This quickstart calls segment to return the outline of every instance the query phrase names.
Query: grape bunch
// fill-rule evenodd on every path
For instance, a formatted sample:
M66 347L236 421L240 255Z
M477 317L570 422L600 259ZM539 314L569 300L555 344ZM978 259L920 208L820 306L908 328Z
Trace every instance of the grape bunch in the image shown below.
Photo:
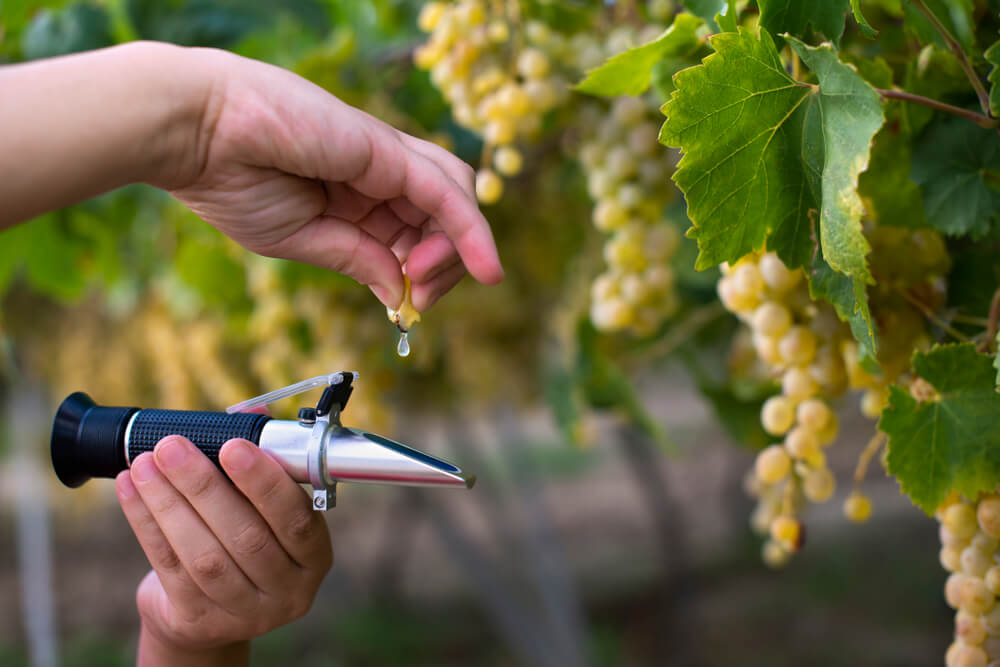
M680 244L679 230L663 217L664 207L673 195L669 179L670 169L669 154L657 141L660 115L652 99L625 96L614 99L609 108L595 103L582 111L582 127L591 129L579 146L579 158L585 172L589 193L596 203L591 216L595 227L608 235L602 251L607 268L592 284L590 317L595 327L606 332L630 330L639 335L651 335L678 307L671 260Z
M997 602L1000 595L1000 561L998 551L1000 544L1000 495L990 494L972 502L956 497L951 498L936 512L941 543L940 562L950 574L945 585L945 598L949 606L956 610L954 641L946 652L946 667L983 667L1000 664L1000 606Z
M454 119L461 125L481 135L485 143L482 163L475 180L478 199L485 204L497 203L503 192L503 177L514 177L522 171L524 160L515 143L518 138L532 138L541 131L543 115L565 100L568 93L568 79L560 74L559 62L564 62L569 46L564 37L537 19L522 23L518 3L487 3L482 0L462 0L458 2L430 2L423 6L418 21L420 29L431 34L428 41L415 51L414 60L417 67L430 71L432 81L450 104Z
M775 253L750 254L732 266L722 265L723 276L716 287L723 305L741 319L751 330L753 347L768 373L780 381L781 392L763 403L760 423L769 434L783 439L759 452L746 490L759 500L751 521L754 531L769 537L763 548L763 558L770 566L782 566L805 542L805 529L798 516L807 501L820 504L830 499L836 489L835 479L826 462L825 449L836 440L840 423L828 403L849 388L878 387L884 380L861 369L856 346L847 327L828 304L811 300L802 269L789 270ZM865 522L871 512L871 502L857 489L847 497L843 511L851 521Z

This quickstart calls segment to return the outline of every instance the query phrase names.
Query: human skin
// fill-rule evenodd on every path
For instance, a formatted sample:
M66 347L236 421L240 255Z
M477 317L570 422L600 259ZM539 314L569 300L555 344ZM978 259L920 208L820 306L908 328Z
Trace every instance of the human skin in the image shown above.
M134 43L93 52L0 68L0 229L130 183L143 182L168 191L212 225L256 253L316 264L345 274L368 286L385 305L396 308L403 297L403 265L412 281L412 303L419 311L429 307L468 273L486 285L501 281L503 274L491 232L476 203L472 168L438 146L401 133L285 70L216 50L183 48L157 43ZM271 457L246 441L230 441L220 450L220 462L229 480L185 438L171 435L115 479L120 505L153 568L136 591L141 624L139 665L242 665L248 662L250 639L305 614L333 560L328 530L303 491Z
M385 305L396 308L402 299L402 264L413 284L412 300L417 310L425 310L468 273L481 282L493 285L504 277L491 232L475 201L473 169L441 147L398 131L286 70L213 49L189 49L158 43L139 42L82 54L0 68L0 228L130 183L143 182L167 190L209 223L254 252L313 264L346 274L369 287Z

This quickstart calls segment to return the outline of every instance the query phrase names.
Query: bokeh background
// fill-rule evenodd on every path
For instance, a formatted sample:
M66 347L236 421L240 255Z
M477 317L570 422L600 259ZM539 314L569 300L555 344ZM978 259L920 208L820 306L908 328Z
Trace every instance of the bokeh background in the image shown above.
M147 566L116 504L111 481L94 481L73 492L60 486L48 467L48 431L55 405L70 391L85 390L103 404L214 409L318 373L355 368L362 377L343 421L393 436L480 473L473 492L341 486L337 509L327 514L338 558L307 617L254 642L254 664L347 665L646 666L933 665L950 641L950 613L944 603L935 528L877 469L863 487L875 499L875 518L863 527L846 525L838 511L846 489L808 516L808 548L781 573L760 563L760 542L750 534L743 478L762 442L756 412L770 388L746 387L732 380L731 319L715 301L713 273L693 273L693 248L682 246L676 265L682 305L658 334L639 340L597 334L586 321L588 286L599 269L601 239L592 227L585 178L570 155L575 131L550 118L552 128L526 149L526 169L488 211L509 276L501 286L486 289L467 280L430 312L413 332L411 358L395 356L395 332L375 298L354 282L316 269L250 256L161 192L139 186L123 189L0 234L0 665L121 665L133 663L138 622L132 596ZM144 38L223 48L285 67L404 130L438 142L476 164L481 141L457 125L426 73L413 67L419 1L114 0L80 3L0 0L0 62L16 63ZM851 401L841 405L842 443L831 451L831 467L845 480L874 428ZM539 11L605 11L587 3L530 3ZM286 400L275 412L292 415L300 404Z

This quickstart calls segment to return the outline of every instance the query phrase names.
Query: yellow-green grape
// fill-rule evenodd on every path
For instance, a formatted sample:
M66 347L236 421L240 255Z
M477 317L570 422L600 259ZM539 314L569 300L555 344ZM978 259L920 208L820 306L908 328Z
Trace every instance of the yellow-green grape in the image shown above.
M961 551L960 557L961 569L965 574L982 578L986 573L993 563L992 552L988 553L971 545Z
M772 445L760 451L755 462L755 468L758 478L766 484L772 484L782 480L788 475L791 467L791 460L783 447L779 445Z
M787 550L778 542L774 540L767 540L762 547L762 560L769 568L778 569L786 565L791 557L791 552Z
M502 175L511 177L515 176L521 172L523 165L523 160L521 154L517 149L510 146L501 146L496 151L494 158L494 165L497 171Z
M593 212L593 221L596 228L603 231L613 231L619 229L625 225L628 220L628 212L614 199L602 199L598 203Z
M985 639L987 634L986 630L982 621L979 617L974 615L963 609L958 611L955 618L955 637L967 645L974 646L981 645Z
M826 427L830 420L834 418L832 413L826 403L819 399L811 398L800 403L797 409L796 418L799 424L815 432L819 432Z
M942 517L942 524L953 534L962 539L971 539L979 526L977 522L977 510L967 503L963 502L957 502L944 509ZM993 535L990 530L984 528L983 532L989 535Z
M798 325L791 328L779 341L778 348L782 359L791 364L807 364L814 359L816 347L816 337L809 329Z
M606 300L592 303L590 313L591 319L596 329L607 331L617 331L631 326L635 320L635 313L631 306L622 299L616 298L611 298Z
M668 22L674 16L675 8L672 0L650 0L647 4L647 10L651 18L663 22Z
M780 337L788 331L792 324L791 314L785 306L776 302L768 301L757 307L753 314L751 325L755 332L770 337Z
M800 521L794 517L786 515L782 515L775 518L772 522L770 528L770 534L771 538L783 547L787 552L797 552L803 544L805 536L803 527Z
M798 426L789 431L785 439L785 448L791 455L797 459L806 461L810 463L817 460L817 456L821 454L817 438L815 433L800 426Z
M535 48L526 48L518 55L517 64L517 68L520 74L527 79L539 79L550 73L550 62L548 57L541 51Z
M945 600L950 607L957 610L961 607L961 592L962 582L967 576L961 573L954 573L947 578L945 585Z
M400 306L396 309L387 308L387 315L390 321L398 327L401 332L406 333L415 324L420 321L420 314L413 306L411 298L411 282L408 276L404 274L404 294Z
M477 172L476 181L476 192L478 200L483 204L488 205L496 203L501 197L503 193L503 182L499 175L489 169L481 169Z
M866 390L862 395L860 406L861 411L864 416L873 419L878 418L888 403L888 389L879 387Z
M801 272L788 269L775 253L766 253L760 258L759 269L764 281L770 289L778 293L786 292L798 284L802 276Z
M975 576L965 575L959 586L959 592L960 608L965 609L974 614L985 614L995 607L996 597L989 590L983 580Z
M956 547L950 546L943 546L939 552L939 561L944 569L949 572L957 572L962 570L961 558L962 550Z
M995 538L1000 538L1000 496L996 495L991 495L983 497L978 504L976 511L976 519L979 527L985 534ZM963 521L966 517L963 514ZM964 521L962 526L965 527ZM954 530L949 526L949 529Z
M422 7L418 17L418 27L424 32L430 32L434 30L444 15L446 10L446 2L429 2Z
M984 576L984 582L994 595L1000 596L1000 566L993 565Z
M868 496L858 491L853 491L846 499L843 507L846 518L855 523L864 523L870 518L872 511L872 506L871 501Z
M813 396L818 390L818 385L806 369L800 366L794 366L786 371L782 377L782 390L785 395L796 402L804 400ZM781 351L780 342L779 343L779 352Z
M773 396L763 403L761 414L761 424L767 432L776 436L784 435L791 427L795 420L795 413L793 404L785 396Z
M988 667L988 658L985 652L980 647L970 646L960 642L956 642L951 645L946 654L946 667Z
M811 469L803 476L802 485L803 494L810 502L817 503L822 503L828 500L833 495L836 485L835 478L829 469L825 467L816 467Z
M990 611L979 616L979 620L983 627L983 628L989 635L996 636L1000 635L1000 606L995 605ZM998 652L991 651L991 653L1000 653Z

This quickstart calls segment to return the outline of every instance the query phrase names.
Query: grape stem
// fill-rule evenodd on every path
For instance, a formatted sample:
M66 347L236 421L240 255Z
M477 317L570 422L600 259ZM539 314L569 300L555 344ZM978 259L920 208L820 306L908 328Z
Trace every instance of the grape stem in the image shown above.
M987 328L984 339L977 345L977 350L981 353L986 352L996 339L998 328L1000 325L1000 287L994 293L992 298L987 321Z
M1000 127L1000 119L990 117L986 115L929 98L902 91L876 88L877 93L884 98L896 99L918 104L959 116L971 121L984 128L991 129Z
M970 342L969 337L957 330L946 322L940 319L932 310L932 309L918 299L905 289L897 289L900 293L909 303L917 308L927 319L953 337L962 342Z
M664 359L670 356L680 347L691 340L694 335L724 314L728 312L718 300L697 308L692 311L680 322L675 326L671 328L670 333L655 344L645 349L642 358Z
M887 438L886 434L880 431L876 431L876 434L872 437L859 456L857 465L854 474L854 486L856 487L860 485L866 476L868 467L871 461L884 444Z
M989 95L968 58L962 46L940 21L935 14L931 11L923 0L911 0L912 4L924 15L941 36L957 58L975 90L985 117L990 117Z

